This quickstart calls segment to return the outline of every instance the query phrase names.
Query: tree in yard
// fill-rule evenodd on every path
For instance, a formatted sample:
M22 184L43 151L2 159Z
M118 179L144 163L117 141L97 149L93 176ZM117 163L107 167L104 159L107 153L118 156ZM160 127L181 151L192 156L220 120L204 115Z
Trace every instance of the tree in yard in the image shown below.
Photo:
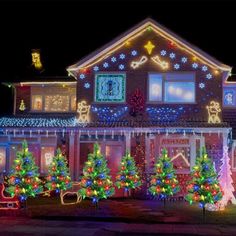
M119 171L116 177L116 183L115 183L118 188L123 188L126 192L130 193L130 189L135 189L141 186L141 182L140 177L137 170L136 164L134 159L130 154L129 152L126 152L126 154L122 159L119 167Z
M49 167L46 186L49 190L55 190L57 194L58 193L62 190L65 190L71 187L72 186L71 182L71 178L69 173L69 169L67 165L67 161L65 157L66 156L63 156L61 151L58 147L57 152L55 157L54 155L52 162Z
M164 200L164 204L165 206L165 201L167 197L172 196L178 192L180 190L178 182L173 165L170 158L168 156L167 151L168 150L164 149L162 151L162 155L157 161L155 170L156 174L151 176L151 181L149 189L149 191L152 195L157 196Z
M187 188L189 193L186 196L186 200L191 204L194 202L198 202L200 207L203 209L203 216L205 216L205 210L206 204L214 204L218 202L222 199L222 193L217 176L217 175L212 162L210 158L209 160L205 147L204 149L203 147L201 156L196 159L196 164L193 168L193 170L191 173L192 178L189 182Z
M92 199L92 202L97 205L99 200L101 199L105 199L108 197L112 196L114 193L114 189L113 184L109 175L110 170L108 169L106 160L100 152L100 148L98 144L96 142L94 145L94 152L88 155L88 160L85 164L85 165L83 169L83 176L80 183L81 184L81 188L79 191L83 198L89 197L88 198Z
M23 141L22 146L22 150L17 152L16 157L13 164L8 177L8 186L6 190L11 196L15 195L19 197L20 201L24 201L29 197L35 197L36 195L41 193L43 189L41 182L42 181L38 178L39 176L38 167L36 166L34 158L31 152L28 151L28 146L26 141Z
M224 145L223 149L222 166L221 164L219 175L219 181L224 193L222 198L220 202L222 208L223 208L230 202L234 204L236 204L236 200L234 195L233 192L235 191L233 185L232 186L233 180L231 176L232 174L230 163L230 160L228 152L228 147Z

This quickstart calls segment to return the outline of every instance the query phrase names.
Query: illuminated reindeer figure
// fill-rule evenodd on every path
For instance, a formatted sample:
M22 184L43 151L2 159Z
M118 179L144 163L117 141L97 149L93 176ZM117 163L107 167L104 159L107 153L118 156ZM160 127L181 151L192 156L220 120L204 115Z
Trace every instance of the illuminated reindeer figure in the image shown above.
M206 106L206 107L208 111L208 123L212 123L213 124L217 123L221 123L220 117L219 116L219 112L221 112L220 104L218 102L212 101L211 101L209 106Z
M88 105L87 105L86 101L82 101L78 103L77 111L78 115L79 113L78 122L84 123L89 122L89 117L90 107L92 106Z

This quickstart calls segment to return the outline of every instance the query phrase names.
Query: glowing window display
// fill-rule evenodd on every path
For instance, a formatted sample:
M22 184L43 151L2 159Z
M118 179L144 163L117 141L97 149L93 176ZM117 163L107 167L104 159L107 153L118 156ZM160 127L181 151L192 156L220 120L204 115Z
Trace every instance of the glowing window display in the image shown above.
M223 93L223 105L226 107L236 107L236 88L224 88Z
M32 110L37 111L41 111L43 106L43 100L41 95L33 95L32 98Z
M55 149L54 147L41 147L41 173L47 173L48 171L48 169L52 161L54 155Z
M69 96L63 95L59 95L60 94L56 95L49 95L45 96L45 111L58 112L62 112L69 111Z
M162 74L149 74L149 101L162 101Z
M71 97L71 111L76 111L76 96L74 95L72 96Z

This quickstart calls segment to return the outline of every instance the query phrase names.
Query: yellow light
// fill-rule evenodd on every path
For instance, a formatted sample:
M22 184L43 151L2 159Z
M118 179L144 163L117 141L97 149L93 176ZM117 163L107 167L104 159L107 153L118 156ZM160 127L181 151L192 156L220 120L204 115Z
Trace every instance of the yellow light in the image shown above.
M221 123L221 118L220 120L219 114L221 111L220 105L219 103L215 101L211 101L210 104L211 105L206 106L206 108L208 112L208 123L216 124L217 123Z
M128 41L124 44L128 47L131 45L130 41Z
M194 61L197 61L197 58L195 56L191 59Z
M220 73L218 72L220 71L216 70L214 71L215 75L218 75Z
M80 185L79 182L73 182L72 185L72 189L74 189L74 191L72 190L62 190L60 193L61 204L64 205L71 205L80 203L82 201L82 197L79 193L78 190ZM66 194L72 195L70 194L74 194L78 197L77 198L75 202L65 203L64 200L64 196L68 195Z
M80 103L79 101L77 108L78 118L78 122L83 123L88 123L89 121L90 107L92 106L88 105L87 105L86 101L81 101Z
M154 48L155 48L155 44L154 46L151 41L148 41L146 45L144 45L144 47L147 51L149 55L151 55Z
M36 49L33 49L31 54L32 56L32 65L36 68L34 69L40 70L42 69L42 65L40 57L40 50Z
M96 196L97 195L97 191L95 189L94 191L94 195Z

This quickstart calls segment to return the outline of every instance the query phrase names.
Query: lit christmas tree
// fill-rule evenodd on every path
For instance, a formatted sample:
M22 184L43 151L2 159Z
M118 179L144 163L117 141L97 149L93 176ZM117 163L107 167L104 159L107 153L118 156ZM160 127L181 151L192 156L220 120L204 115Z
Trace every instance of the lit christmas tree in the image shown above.
M57 152L55 157L54 155L52 162L49 167L46 186L49 190L55 190L57 194L58 193L62 190L65 190L71 187L72 186L71 182L71 178L69 173L69 169L67 165L67 161L65 157L66 156L63 156L60 149L58 147Z
M93 203L97 205L99 200L101 199L105 199L108 197L112 196L114 193L114 189L113 184L111 180L111 177L108 175L110 170L108 169L106 160L100 152L100 148L98 144L96 142L94 145L94 151L93 153L88 155L88 160L85 164L84 168L83 169L83 176L81 180L81 188L79 191L83 198L87 197L91 199Z
M203 209L203 214L205 217L205 210L206 204L214 204L221 200L222 198L222 192L220 188L219 182L217 178L217 175L212 162L209 158L204 147L202 150L202 155L196 159L196 164L193 168L193 170L191 173L192 178L188 184L187 188L189 193L186 196L186 201L187 199L191 205L194 202L198 202L200 207Z
M8 186L6 190L11 196L15 195L19 197L20 201L24 201L29 197L34 197L38 194L42 192L43 188L42 189L41 180L37 177L39 177L38 168L35 163L33 155L28 150L28 146L26 141L25 140L22 144L22 150L17 152L17 155L13 165L10 172L8 182L9 188Z
M141 182L134 159L127 151L126 154L122 159L119 167L119 171L117 176L116 177L116 185L119 189L122 188L127 192L130 193L130 189L135 189L141 186Z
M156 166L156 170L155 168L156 174L152 176L151 177L151 181L149 191L152 195L156 196L156 195L162 199L164 199L164 206L165 204L165 199L170 196L172 196L178 192L180 190L177 178L176 177L175 171L173 167L173 164L168 156L166 148L162 150L162 155L157 161Z
M19 108L20 111L25 111L26 107L25 106L24 100L21 100L21 102Z
M233 193L235 191L233 185L232 186L233 181L231 176L232 174L231 170L230 161L228 153L228 147L226 146L224 146L223 151L222 164L220 168L219 177L219 181L221 186L223 190L223 197L220 202L219 202L222 208L223 208L230 202L234 204L236 204L236 200Z

